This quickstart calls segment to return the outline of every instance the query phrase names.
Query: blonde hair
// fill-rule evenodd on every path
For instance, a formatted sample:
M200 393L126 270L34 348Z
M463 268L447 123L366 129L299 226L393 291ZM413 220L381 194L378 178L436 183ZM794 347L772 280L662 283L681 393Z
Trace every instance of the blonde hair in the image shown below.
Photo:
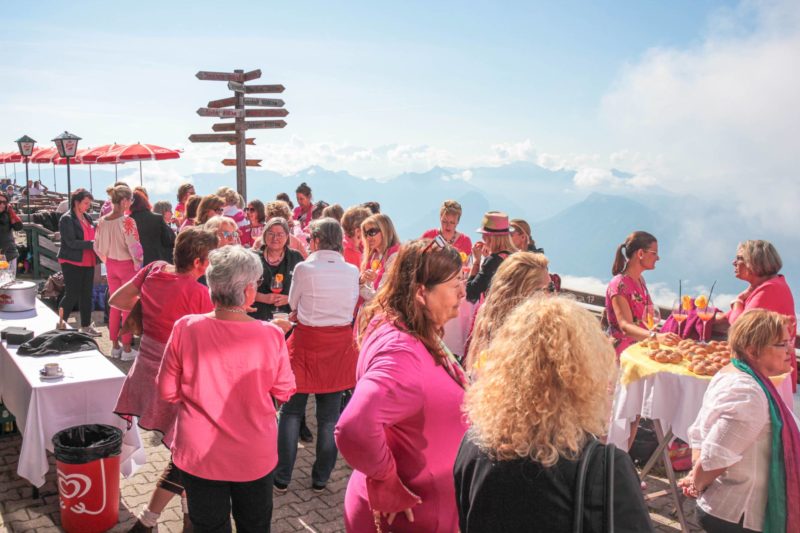
M504 251L513 253L518 250L515 245L514 245L510 235L502 235L484 234L482 240L485 242L490 253L496 253Z
M126 185L116 185L112 187L109 187L106 191L108 194L111 201L113 205L119 205L122 200L131 200L133 197L133 193L131 189Z
M780 341L787 327L788 320L785 316L775 312L762 309L752 309L739 316L729 331L729 344L736 357L750 363L754 358L758 358L765 348Z
M392 222L388 215L382 213L378 213L370 216L361 223L362 238L364 242L364 248L361 269L363 271L369 268L370 258L374 250L370 248L364 235L366 227L375 226L380 229L382 238L378 253L383 254L388 249L400 242Z
M749 240L741 242L738 246L737 249L741 254L745 264L756 276L770 276L778 274L783 265L782 260L775 247L769 241L761 240Z
M486 349L491 339L492 335L505 320L512 310L524 300L535 293L541 284L543 277L547 277L549 260L542 254L537 254L529 252L519 252L513 254L503 261L493 277L491 286L487 294L487 298L478 311L470 341L465 367L471 370L482 351Z
M266 220L269 220L273 218L280 217L288 221L292 218L292 213L288 204L284 201L280 200L272 201L265 204L265 208Z
M498 331L488 350L488 357L476 382L466 392L464 410L472 427L471 439L492 457L501 460L528 458L548 468L562 458L576 460L590 434L600 435L605 433L610 413L610 387L616 375L615 352L602 331L596 318L574 301L566 298L533 296L518 306Z
M456 215L460 221L462 214L462 206L457 201L453 200L445 200L440 209L440 218L444 216L449 214Z

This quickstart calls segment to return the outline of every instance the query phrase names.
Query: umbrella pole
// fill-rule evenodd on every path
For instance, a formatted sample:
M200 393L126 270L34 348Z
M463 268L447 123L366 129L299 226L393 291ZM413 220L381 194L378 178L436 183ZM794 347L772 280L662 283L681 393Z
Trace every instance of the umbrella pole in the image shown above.
M17 185L16 165L14 162L13 165L13 170L14 180L14 184ZM26 185L27 188L27 182L25 185Z
M142 163L140 159L139 163L140 171L140 186L143 186L142 167Z
M40 183L41 183L41 170L40 165L41 164L37 163L37 178Z
M4 161L3 163L4 175L4 179L8 179L6 163Z
M93 189L92 172L92 168L90 164L89 167L89 171L90 189L90 193L93 194Z
M117 163L115 163L115 181L118 181L118 177L117 173L118 169L117 167Z
M54 188L54 192L58 191L57 190L57 188L56 173L55 164L53 164L53 170Z

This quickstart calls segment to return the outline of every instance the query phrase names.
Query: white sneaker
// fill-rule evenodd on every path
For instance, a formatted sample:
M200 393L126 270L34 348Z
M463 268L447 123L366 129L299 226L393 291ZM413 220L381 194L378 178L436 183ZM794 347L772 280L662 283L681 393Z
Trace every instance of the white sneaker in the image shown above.
M122 346L115 347L117 348L112 347L111 353L111 357L115 359L119 359L121 356L123 352L123 350Z
M93 323L92 325L85 327L80 327L79 332L83 333L92 337L101 337L102 335L103 334L95 329Z
M131 348L132 349L128 352L122 351L120 359L125 362L135 360L138 355L138 350Z

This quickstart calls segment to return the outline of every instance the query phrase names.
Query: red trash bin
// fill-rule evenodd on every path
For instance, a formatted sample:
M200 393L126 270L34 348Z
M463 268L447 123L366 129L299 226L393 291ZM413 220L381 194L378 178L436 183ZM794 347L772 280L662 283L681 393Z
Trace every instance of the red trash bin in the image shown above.
M53 438L57 468L61 521L62 528L68 533L102 533L114 527L119 520L120 482L120 456L122 437L122 430L112 426L96 424L72 427L58 432Z

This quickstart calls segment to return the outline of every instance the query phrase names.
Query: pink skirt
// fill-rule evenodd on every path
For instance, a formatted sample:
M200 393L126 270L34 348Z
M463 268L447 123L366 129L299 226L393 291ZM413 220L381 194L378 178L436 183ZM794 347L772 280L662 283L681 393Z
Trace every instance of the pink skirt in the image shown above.
M162 360L165 348L165 344L157 342L145 334L141 337L140 351L123 384L114 412L129 422L129 426L133 424L134 417L138 417L138 424L140 428L147 430L157 430L163 434L162 442L169 447L174 437L174 429L178 411L178 405L167 402L160 397L156 383L156 379Z

